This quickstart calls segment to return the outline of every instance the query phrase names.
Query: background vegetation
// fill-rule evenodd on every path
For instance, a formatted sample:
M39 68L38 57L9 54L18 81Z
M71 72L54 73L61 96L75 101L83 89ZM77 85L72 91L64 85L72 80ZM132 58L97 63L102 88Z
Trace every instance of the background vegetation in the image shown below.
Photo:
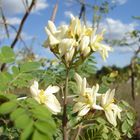
M59 84L62 90L64 88L65 70L63 64L60 63L59 60L54 59L42 58L37 58L31 49L25 47L21 50L15 53L14 49L18 41L23 41L21 37L21 33L23 29L24 23L28 20L28 16L35 5L36 0L32 0L31 5L27 5L27 9L22 19L21 23L16 31L16 35L9 46L1 45L0 50L0 69L1 67L0 77L0 139L5 140L15 140L20 138L22 140L31 139L35 140L52 139L62 139L61 135L57 128L60 124L58 121L60 116L54 118L56 119L52 119L50 112L44 107L40 106L31 98L24 100L19 101L17 98L25 97L30 95L29 87L34 80L38 80L40 84L43 89L52 84ZM111 66L103 67L99 70L96 65L96 61L94 56L89 57L84 63L76 68L70 71L70 75L69 90L70 96L76 95L77 88L74 81L74 71L78 72L79 74L88 78L90 82L89 84L93 85L95 83L101 84L100 92L105 92L109 88L116 88L116 95L118 99L123 99L129 103L135 110L135 111L125 102L119 102L123 108L124 103L127 107L126 110L129 110L127 116L122 117L123 126L122 124L121 128L122 134L118 133L117 129L113 128L110 133L109 127L103 127L107 122L103 119L99 118L95 124L99 127L91 127L83 129L82 134L79 138L80 140L97 139L101 139L98 135L103 134L102 138L107 139L109 134L111 138L117 140L123 135L125 139L133 137L139 139L140 137L140 112L139 108L140 102L140 56L140 30L135 30L130 32L121 40L110 40L109 38L105 38L106 43L109 43L112 47L117 45L123 47L127 46L132 47L137 44L138 48L135 52L133 56L129 65L122 68L115 66ZM79 12L79 18L86 23L86 7L91 7L93 10L93 27L99 27L101 19L113 9L116 5L110 4L107 0L103 0L100 4L89 5L88 2L77 0L77 4L81 5L81 8ZM5 30L7 37L9 33L8 27L12 25L7 24L5 15L4 14L2 8L1 9L2 23ZM57 2L53 9L51 19L55 21L55 16L57 16L57 9L59 6L59 2ZM134 115L136 115L137 121L134 126L133 123L135 119ZM133 16L134 20L139 20L139 17ZM57 96L61 101L61 95L59 94ZM74 117L72 114L68 117L72 119ZM70 122L72 127L75 122ZM128 41L128 37L130 41L132 40L130 44ZM69 102L73 99L70 97ZM71 106L69 106L69 110L71 110Z

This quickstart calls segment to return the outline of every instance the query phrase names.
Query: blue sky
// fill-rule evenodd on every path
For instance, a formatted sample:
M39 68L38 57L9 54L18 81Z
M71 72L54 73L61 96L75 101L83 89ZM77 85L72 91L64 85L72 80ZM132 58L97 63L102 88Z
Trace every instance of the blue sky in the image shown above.
M139 29L139 21L132 19L132 16L140 16L140 9L139 11L140 0L107 0L111 3L115 3L116 7L112 10L108 14L104 16L100 24L100 28L106 28L106 34L105 36L110 38L113 39L121 39L125 34L127 32L131 31L135 29ZM33 41L33 38L35 38L34 47L33 45L33 50L37 55L49 58L53 57L49 50L42 48L41 46L46 38L47 37L44 28L47 24L47 21L50 19L54 5L56 2L56 0L38 0L37 4L32 13L27 20L24 27L22 34L23 39L25 40L27 45L30 46ZM16 27L18 27L19 24L25 10L21 0L1 0L0 3L3 9L8 22ZM121 67L125 65L129 64L131 58L133 53L134 49L128 47L125 49L121 47L115 47L114 52L110 53L107 62L103 62L98 54L95 54L97 60L98 66L99 68L103 65L112 65L114 64ZM70 19L70 15L71 13L76 16L78 16L80 9L80 5L75 1L77 0L59 0L59 4L58 11L56 16L55 23L57 26L64 23L68 23ZM0 32L2 35L0 38L0 46L5 45L9 45L11 41L15 34L9 27L9 30L11 34L10 39L7 39L3 30L3 27L0 23ZM86 14L87 20L88 25L91 25L92 21L93 12L91 8L87 8L86 10ZM95 0L85 0L87 3L94 4ZM18 43L16 47L18 49L23 46L22 43ZM102 0L96 0L98 2L97 3L101 1ZM32 0L28 0L30 4L30 2Z

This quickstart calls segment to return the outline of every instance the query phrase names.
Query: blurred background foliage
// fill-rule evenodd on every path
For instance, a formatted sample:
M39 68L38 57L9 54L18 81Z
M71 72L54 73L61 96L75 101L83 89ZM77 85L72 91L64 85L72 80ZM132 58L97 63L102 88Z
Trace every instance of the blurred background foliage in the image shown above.
M53 120L50 113L47 109L42 106L37 104L30 96L29 88L34 79L35 80L39 81L41 88L45 89L50 84L61 86L60 87L63 92L64 87L65 73L65 69L63 64L59 60L55 59L49 59L41 57L38 58L33 52L31 48L26 47L16 53L14 51L10 46L0 46L0 65L6 64L5 68L0 72L0 139L5 140L19 140L17 139L25 140L29 139L37 140L41 139L42 140L56 139L61 140L62 138L60 126L60 122L61 114L58 118L53 116ZM137 122L134 126L135 112L126 102L122 101L119 102L120 106L126 110L125 116L122 116L122 124L118 125L118 128L112 128L111 130L109 125L105 118L99 118L95 120L91 117L84 127L83 125L81 135L76 139L83 140L106 140L111 139L113 140L126 139L133 137L138 140L140 132L138 131L140 128L140 112L139 108L140 102L140 55L140 30L135 30L128 33L123 39L119 40L110 40L109 38L105 38L105 42L113 46L118 45L122 47L128 46L133 48L133 45L137 45L138 49L135 51L133 56L129 65L122 68L115 66L111 66L103 67L99 70L96 65L96 61L94 55L87 58L84 63L76 68L71 69L69 77L70 77L69 88L69 101L70 103L77 92L77 87L74 80L74 74L75 72L79 73L82 77L87 77L90 85L97 83L101 84L100 91L101 93L105 92L108 88L116 88L116 97L119 99L123 99L128 102L135 108L137 115ZM77 0L77 4L82 5L79 13L79 17L86 25L86 16L85 18L86 7L89 7L93 9L93 27L99 27L101 19L109 13L117 5L111 4L106 0L102 0L99 4L90 5L82 0ZM75 115L70 113L72 109L72 104L68 108L69 115L70 125L73 129L70 133L74 136L77 129L81 129L81 124L79 123L77 128L74 127L77 122L74 121ZM24 100L15 100L18 98L25 97L28 96L29 98ZM61 102L63 94L64 93L57 95ZM139 20L140 17L136 16L133 16L134 20ZM93 126L89 126L92 122ZM132 42L128 42L129 39Z

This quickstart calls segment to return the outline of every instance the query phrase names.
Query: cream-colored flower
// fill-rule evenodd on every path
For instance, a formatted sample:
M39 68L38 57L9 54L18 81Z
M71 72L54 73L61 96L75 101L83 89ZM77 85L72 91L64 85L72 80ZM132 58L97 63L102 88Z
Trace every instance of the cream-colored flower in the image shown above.
M45 91L41 89L40 91L38 83L37 81L34 81L33 85L31 85L30 89L32 96L37 102L41 104L45 104L48 109L54 114L56 114L60 112L61 112L61 107L59 102L55 96L52 94L57 92L59 91L59 87L57 86L51 86L51 85L47 87L47 89Z
M61 41L62 39L67 38L68 30L68 25L62 25L58 27L58 32L55 33L55 35L57 38L57 39Z
M78 116L83 116L87 114L90 110L102 110L104 109L100 106L96 104L96 98L100 95L98 94L99 86L98 84L97 84L91 88L87 88L86 85L87 84L86 81L85 77L83 80L80 76L81 75L76 74L76 79L80 93L79 97L74 100L74 101L78 102L74 105L73 112L75 112L73 113L78 112Z
M48 21L48 25L49 26L45 27L46 32L48 36L48 42L47 43L51 46L52 44L52 46L60 43L63 38L66 37L67 29L68 31L68 27L69 26L65 25L60 26L57 30L56 27L52 21Z
M66 54L67 53L71 52L71 51L74 47L73 46L75 42L75 40L71 38L70 39L68 38L64 38L66 39L62 39L58 47L59 49L60 56L62 56Z
M83 37L80 42L79 46L80 48L81 54L85 57L89 54L91 50L89 46L90 40L89 36L83 36Z
M85 57L87 57L91 51L91 48L88 46L85 50L84 48L83 55Z
M65 55L65 59L68 66L69 66L69 64L71 61L74 55L75 50L76 49L72 47Z
M68 32L70 37L76 38L74 37L79 36L80 36L82 28L81 23L78 17L73 17L75 16L71 15L71 21L69 27L69 31Z
M106 59L108 56L108 51L112 51L112 48L108 46L101 43L103 40L103 35L104 31L101 32L103 33L97 34L96 33L96 29L94 29L92 34L90 38L90 45L92 50L96 52L97 51L100 53L103 59L103 60L107 60Z
M48 44L50 45L54 45L59 44L60 41L56 38L58 37L54 35L57 33L58 33L56 28L53 22L52 21L48 21L48 25L49 26L45 27L46 32L48 35Z
M117 124L117 120L116 122L117 116L120 120L121 118L120 112L123 111L119 108L121 107L119 107L115 104L114 103L114 98L115 90L112 90L111 92L110 88L105 94L102 94L101 99L101 106L103 107L107 120L114 126L118 125Z
M86 78L81 79L83 78L77 73L75 73L75 79L77 83L78 88L78 92L82 95L84 96L85 95L85 91L87 86L87 82Z
M46 27L45 29L48 35L48 39L46 43L48 45L55 45L60 43L60 41L49 31Z
M62 25L57 28L56 27L52 21L48 21L48 25L45 29L48 36L48 40L44 43L49 46L52 52L64 59L65 59L65 63L69 63L67 64L68 66L70 62L73 58L74 55L78 63L78 57L81 58L79 57L85 58L91 54L91 52L96 52L96 51L100 53L104 61L108 56L108 52L112 50L110 47L101 43L103 39L103 34L104 32L99 33L101 34L96 34L96 29L91 28L86 26L82 24L78 17L75 17L71 15L71 21L69 25Z

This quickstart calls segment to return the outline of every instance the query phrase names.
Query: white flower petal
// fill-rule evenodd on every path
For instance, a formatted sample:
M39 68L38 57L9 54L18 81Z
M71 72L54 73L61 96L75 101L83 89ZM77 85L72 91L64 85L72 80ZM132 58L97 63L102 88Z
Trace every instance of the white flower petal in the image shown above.
M91 50L90 47L88 47L84 49L83 52L83 56L85 57L89 54Z
M112 104L112 108L114 112L114 114L116 117L117 115L120 120L121 118L121 114L120 114L122 110L121 108L114 104Z
M82 82L81 93L82 94L84 95L86 91L86 88L87 82L85 77Z
M86 115L89 111L90 109L89 105L84 106L80 111L79 110L78 116L82 116Z
M57 113L61 112L61 108L60 104L57 99L52 93L51 95L49 95L48 94L47 99L45 103L45 104L53 114L57 114Z
M71 51L70 51L65 54L65 59L67 63L71 62L72 59L75 51L75 48L72 48Z
M79 111L85 104L81 102L79 102L75 104L73 108L73 112L75 113Z
M88 36L84 36L81 40L80 45L80 50L83 52L85 49L86 51L89 44L89 37Z
M46 28L48 27L45 27L46 32L48 35L49 44L52 45L60 44L59 43L60 41Z
M102 98L101 105L104 106L107 104L108 104L108 99L111 89L110 89L108 90L107 90L105 94L102 94Z
M60 43L58 49L59 47L59 52L61 56L62 56L67 53L70 53L73 47L73 45L75 41L76 40L72 39L65 38L63 39L62 39Z
M94 107L92 108L98 110L102 110L104 109L100 106L95 104L96 105L91 106Z
M81 76L77 73L75 73L75 79L77 83L79 89L81 92L82 80Z
M117 125L116 118L113 112L114 111L109 110L104 112L106 113L105 114L108 121L114 126L116 126Z
M48 28L51 32L52 33L54 34L56 32L56 28L53 22L49 20L48 23Z
M50 87L49 85L45 91L46 96L48 94L50 94L58 92L60 88L58 86L54 86L50 85Z
M95 87L94 85L92 88L92 94L93 104L96 104L96 96L99 89L99 85L97 83Z
M108 94L108 100L107 98L108 103L111 103L113 101L115 93L115 89L114 89L109 93Z
M35 80L32 86L31 84L30 91L32 95L33 96L37 96L40 90L38 88L38 82L36 81Z

